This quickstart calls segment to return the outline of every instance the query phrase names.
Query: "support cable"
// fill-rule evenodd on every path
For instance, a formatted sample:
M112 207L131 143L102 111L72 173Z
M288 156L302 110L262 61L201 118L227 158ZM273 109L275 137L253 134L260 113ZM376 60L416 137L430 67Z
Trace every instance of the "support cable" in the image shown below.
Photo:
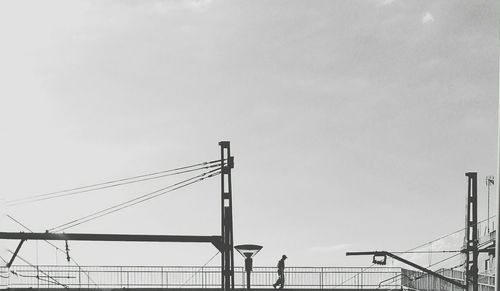
M415 247L410 250L411 251L433 243L448 237L458 233L466 230L468 228L466 227L457 230L442 236L435 239L422 244ZM477 222L477 224L475 225L477 225L488 220L488 218L487 218ZM491 219L497 216L495 215L494 215L489 218L490 219Z
M6 261L1 255L0 258L6 265L8 262L9 261Z
M90 276L89 272L88 272L80 266L76 260L72 257L70 257L70 260L83 272L92 283L94 285L99 288L99 286ZM27 230L33 234L33 230L29 228L18 220L8 214L6 214L7 217ZM66 252L58 247L58 246L47 240L43 240L47 243L53 247L58 251L62 253ZM6 264L7 262L2 257L2 261L3 259Z
M96 219L113 213L138 204L152 199L160 196L203 180L220 174L220 168L218 168L204 173L184 180L160 189L140 196L104 209L85 216L46 230L49 232L59 232L73 227Z
M63 190L16 199L10 200L6 202L6 206L14 206L41 201L63 197L105 189L129 184L161 178L171 176L187 173L195 171L217 167L221 165L219 160L214 161L205 162L189 166L147 174L100 183Z
M410 282L415 281L427 275L426 273L418 275L416 275L412 277L407 276L402 273L398 274L398 275L383 281L380 283L377 289L379 289L383 286L385 285L380 284L384 282L384 281L393 280L393 281L399 277L402 277L403 275L408 278L408 279ZM453 255L442 260L428 265L426 268L429 268L436 265L451 259L461 254L459 253L454 255ZM398 289L400 289L396 287L388 290L386 291L390 291ZM453 269L462 265L464 265L463 264L452 267L451 269Z
M220 252L216 252L209 260L196 271L184 282L180 285L180 287L184 286L195 277L196 273L197 274L204 270L202 269L205 267L214 259L215 259Z
M353 279L358 277L362 274L367 270L370 269L376 265L375 263L372 263L370 266L362 268L361 271L356 273L356 274L340 283L338 286L342 286L347 282Z
M461 255L461 253L457 253L457 254L452 255L446 258L441 260L428 265L427 268L437 265L443 262L447 261L460 255Z
M35 269L40 271L42 274L46 275L48 279L54 280L51 282L50 280L49 282L59 285L65 288L65 289L69 289L70 288L66 285L61 283L57 280L51 276L47 273L40 269L36 266L32 264L28 261L19 255L17 255L17 257L27 264ZM14 252L12 250L8 249L6 250L12 254L14 254ZM16 274L14 275L19 275L17 272L11 271L11 273ZM39 276L35 277L39 280L43 279L39 277Z

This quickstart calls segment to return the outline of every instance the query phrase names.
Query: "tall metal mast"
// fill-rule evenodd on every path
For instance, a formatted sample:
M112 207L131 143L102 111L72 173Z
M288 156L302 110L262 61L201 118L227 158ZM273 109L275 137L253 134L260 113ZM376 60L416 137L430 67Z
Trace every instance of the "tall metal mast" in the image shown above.
M478 244L478 230L477 222L478 224L477 205L477 172L469 172L465 174L468 179L468 189L466 205L467 206L466 213L467 213L466 220L466 244L464 249L466 256L466 285L470 291L478 291L478 257L479 253ZM472 290L470 287L472 284Z
M221 141L219 143L221 150L221 163L222 165L221 174L221 231L223 250L221 253L222 281L222 291L234 290L234 264L233 241L233 231L232 208L232 195L231 170L234 166L234 160L230 153L230 141Z
M496 260L495 266L496 265L495 272L496 276L495 291L500 291L500 247L498 246L500 242L500 213L499 215L500 209L500 185L499 187L497 182L497 208L496 212L497 212L495 220L496 220L496 235L495 233L496 248L495 260ZM497 145L497 178L500 178L500 91L498 96L497 94L497 102L498 106L497 115L498 116L497 131L498 131L497 136L498 140ZM499 60L499 71L500 69L500 58Z

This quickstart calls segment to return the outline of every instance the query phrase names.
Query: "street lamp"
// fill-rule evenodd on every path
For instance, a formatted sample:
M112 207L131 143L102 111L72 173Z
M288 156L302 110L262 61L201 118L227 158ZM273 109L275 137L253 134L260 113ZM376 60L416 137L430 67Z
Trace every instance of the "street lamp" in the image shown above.
M262 248L262 246L256 245L246 244L244 245L239 245L234 247L245 259L245 270L247 274L247 288L249 291L250 287L250 276L252 269L252 259Z

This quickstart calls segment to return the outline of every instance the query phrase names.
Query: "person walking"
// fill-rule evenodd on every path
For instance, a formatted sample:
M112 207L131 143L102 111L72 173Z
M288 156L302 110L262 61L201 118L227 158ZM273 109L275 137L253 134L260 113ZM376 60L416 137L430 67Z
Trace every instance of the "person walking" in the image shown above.
M284 273L285 265L285 261L287 258L286 254L285 256L284 254L281 259L279 261L277 265L278 271L278 277L277 281L273 284L273 286L276 290L277 286L280 286L279 289L283 289L285 281Z

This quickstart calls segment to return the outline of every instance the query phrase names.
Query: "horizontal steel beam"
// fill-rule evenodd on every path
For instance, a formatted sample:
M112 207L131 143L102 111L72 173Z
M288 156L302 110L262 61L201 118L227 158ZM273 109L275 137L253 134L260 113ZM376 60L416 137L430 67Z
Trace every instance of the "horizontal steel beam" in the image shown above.
M383 255L386 253L382 251L366 251L364 252L346 252L346 256L366 255Z
M20 242L10 261L6 267L10 267L14 261L24 241L29 240L43 240L47 241L52 240L75 241L94 241L117 242L171 242L194 243L212 243L220 252L224 249L221 236L200 236L178 235L148 235L126 234L101 234L79 233L51 233L47 232L43 233L5 232L0 232L0 239L20 240Z
M47 232L43 233L8 232L0 232L0 239L17 240L53 240L76 241L97 241L120 242L181 242L204 243L220 244L221 240L221 236L204 236L182 235L152 235L130 234L102 234L80 233L51 233Z

